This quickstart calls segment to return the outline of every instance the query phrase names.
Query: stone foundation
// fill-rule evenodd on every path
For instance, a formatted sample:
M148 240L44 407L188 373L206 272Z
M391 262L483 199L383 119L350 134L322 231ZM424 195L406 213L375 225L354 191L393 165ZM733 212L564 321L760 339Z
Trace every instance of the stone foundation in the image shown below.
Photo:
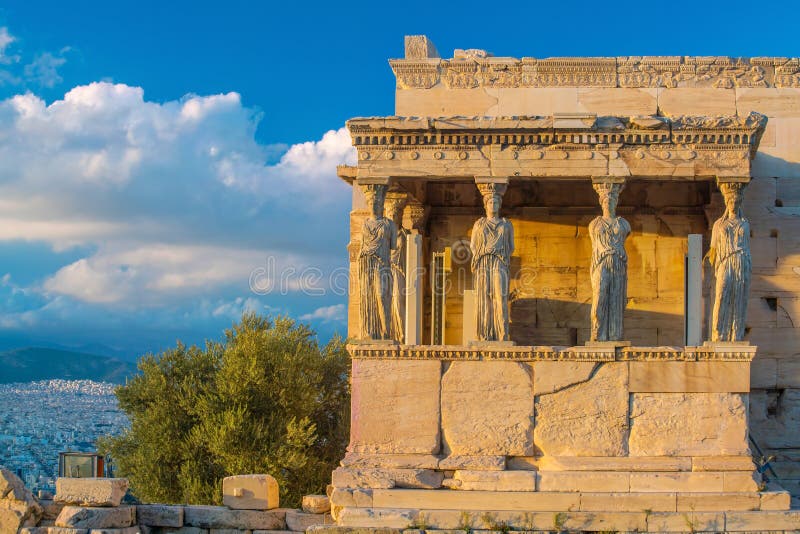
M372 346L361 344L350 346L353 359L352 443L340 467L333 473L332 514L339 526L439 529L604 530L631 531L698 530L751 529L786 530L800 526L800 512L790 512L790 495L780 487L766 484L754 465L748 441L748 418L750 362L757 349L745 344L696 347L546 347Z

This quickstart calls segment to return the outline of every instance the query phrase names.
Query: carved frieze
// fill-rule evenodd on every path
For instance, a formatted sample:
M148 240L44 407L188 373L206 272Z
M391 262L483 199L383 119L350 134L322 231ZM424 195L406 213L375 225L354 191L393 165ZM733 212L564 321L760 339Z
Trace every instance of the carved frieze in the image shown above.
M552 176L594 176L601 175L655 177L678 180L687 177L705 179L715 175L743 176L750 174L750 166L766 123L766 117L757 113L748 116L696 117L597 117L593 115L541 117L380 117L351 119L347 125L358 154L357 176L439 177L490 176L527 177ZM346 180L351 181L352 171L341 173Z
M529 85L533 87L558 87L562 86L587 87L617 87L617 67L615 58L547 58L527 63L535 67L530 74Z
M677 56L669 57L623 57L617 58L617 73L619 87L639 88L644 87L659 87L672 88L677 87L692 77L692 73L688 71L682 63L682 58Z
M398 89L427 89L432 87L439 83L440 75L440 71L439 66L440 60L394 60L389 62L395 75Z
M673 56L626 56L614 58L499 58L477 54L461 54L449 60L413 58L389 61L396 76L398 89L422 89L432 87L439 83L451 89L527 87L612 87L645 88L705 87L716 88L800 87L800 60L796 58L749 58Z
M618 361L736 361L747 362L752 361L758 348L745 343L729 344L712 344L696 347L636 347L620 346L614 347L592 346L559 347L543 346L502 346L492 347L445 345L373 345L361 343L347 346L352 359L382 359L468 361L491 360L530 361L593 361L597 362Z
M775 87L784 88L800 87L800 59L796 58L793 58L775 67L775 76L774 85Z

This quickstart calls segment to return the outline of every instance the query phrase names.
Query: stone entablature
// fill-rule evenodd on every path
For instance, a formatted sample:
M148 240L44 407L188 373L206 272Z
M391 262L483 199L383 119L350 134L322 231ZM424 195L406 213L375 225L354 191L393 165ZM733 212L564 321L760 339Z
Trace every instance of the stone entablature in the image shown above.
M753 112L746 116L694 117L598 117L593 114L558 114L548 117L380 117L351 119L347 124L359 158L357 177L404 177L441 178L483 176L526 177L586 177L605 175L666 179L710 179L715 176L749 176L751 163L767 121L766 116ZM353 174L342 169L339 175L346 179Z
M745 343L713 344L695 347L631 347L607 345L563 347L541 346L505 346L491 347L475 345L471 346L377 344L373 345L362 343L347 346L353 359L419 360L469 361L492 360L528 361L597 362L620 361L727 361L748 362L752 361L758 348Z
M398 90L427 89L440 85L448 89L553 87L666 88L688 87L695 88L785 88L800 87L800 58L774 57L735 58L723 56L666 56L572 57L534 58L490 57L482 50L463 57L444 59L433 57L423 57L388 60L396 78Z

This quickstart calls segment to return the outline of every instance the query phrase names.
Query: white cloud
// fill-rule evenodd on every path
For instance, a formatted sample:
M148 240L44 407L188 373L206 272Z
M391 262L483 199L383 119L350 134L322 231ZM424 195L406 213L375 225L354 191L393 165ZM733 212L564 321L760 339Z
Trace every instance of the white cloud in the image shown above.
M239 320L244 312L263 312L267 308L256 299L252 297L244 298L238 297L232 301L221 303L215 307L212 313L213 317L226 317L234 321Z
M330 322L344 322L346 315L346 311L344 303L317 308L313 312L299 316L301 321L321 321L325 323Z
M49 243L56 251L80 245L91 251L44 279L41 289L51 296L61 295L92 304L136 307L175 304L175 300L217 295L231 284L246 292L250 274L270 257L278 258L276 278L289 267L330 266L344 262L350 189L335 176L335 165L354 161L354 151L344 128L326 133L318 140L291 146L275 165L266 165L276 148L258 143L254 136L261 114L244 106L238 93L206 96L188 95L181 100L158 103L145 101L143 88L100 82L74 88L50 105L30 92L0 101L0 241L26 240ZM303 289L302 282L288 280L288 290Z
M16 56L8 56L6 51L11 44L16 41L16 38L10 34L7 27L0 27L0 64L7 64L13 62L18 59Z
M34 55L20 51L14 54L9 54L8 49L19 40L9 32L8 27L0 27L0 85L13 86L19 86L25 88L51 88L64 81L58 71L67 61L65 56L71 51L71 47L64 47L56 52L40 51Z
M31 63L25 65L23 72L26 80L47 88L51 88L63 81L63 79L58 72L58 69L66 63L66 59L62 54L69 49L63 49L60 55L56 56L49 52L45 52L37 55Z

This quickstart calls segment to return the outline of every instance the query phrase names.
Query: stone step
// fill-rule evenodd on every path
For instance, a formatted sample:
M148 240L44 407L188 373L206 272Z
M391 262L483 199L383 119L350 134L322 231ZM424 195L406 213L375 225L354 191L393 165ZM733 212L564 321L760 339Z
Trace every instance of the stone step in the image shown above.
M316 526L308 530L311 534L343 534L350 532L361 534L370 534L374 531L388 534L394 528L398 534L405 529L405 534L434 533L438 531L506 532L510 530L591 532L603 531L632 532L764 532L796 532L800 527L800 510L779 511L679 512L588 512L582 511L540 512L488 511L474 513L452 510L366 509L353 509L346 508L342 512L338 526Z
M362 499L351 498L339 500L339 494L335 493L334 503L343 508L450 510L477 511L493 510L530 512L539 511L645 511L713 511L788 510L790 506L790 494L785 491L741 492L567 492L529 492L390 489L389 489L383 490L373 490Z

